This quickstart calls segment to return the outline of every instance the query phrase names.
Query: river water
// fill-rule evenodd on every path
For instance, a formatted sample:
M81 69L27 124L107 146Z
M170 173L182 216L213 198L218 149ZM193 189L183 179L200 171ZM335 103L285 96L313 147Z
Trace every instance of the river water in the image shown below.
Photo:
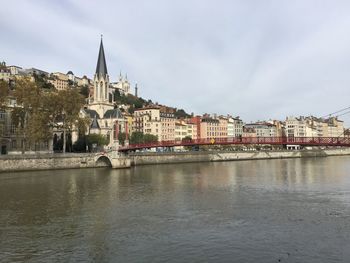
M0 262L217 262L350 262L350 156L321 158L247 161L142 166L123 170L113 170L108 168L8 173L0 173Z

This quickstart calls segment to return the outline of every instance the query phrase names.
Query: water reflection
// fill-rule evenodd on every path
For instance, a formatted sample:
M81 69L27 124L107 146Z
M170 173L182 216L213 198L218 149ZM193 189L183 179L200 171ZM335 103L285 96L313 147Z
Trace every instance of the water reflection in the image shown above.
M334 157L330 158L320 158L272 160L145 166L122 170L101 169L67 170L0 174L0 246L3 252L0 256L0 262L96 261L101 262L137 262L232 261L232 257L245 262L276 262L280 259L289 259L293 261L324 262L341 262L348 255L350 240L350 191L350 157Z

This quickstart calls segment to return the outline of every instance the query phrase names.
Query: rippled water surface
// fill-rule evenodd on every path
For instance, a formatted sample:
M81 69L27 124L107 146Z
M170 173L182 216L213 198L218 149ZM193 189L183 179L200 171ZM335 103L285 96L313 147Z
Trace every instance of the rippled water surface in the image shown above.
M350 157L328 157L330 158L248 161L147 166L124 170L92 169L10 173L0 173L0 262L212 262L350 262Z

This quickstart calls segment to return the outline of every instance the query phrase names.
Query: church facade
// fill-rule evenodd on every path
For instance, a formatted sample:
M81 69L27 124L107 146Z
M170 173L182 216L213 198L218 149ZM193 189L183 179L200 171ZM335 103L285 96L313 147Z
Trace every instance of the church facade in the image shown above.
M120 110L115 106L113 92L113 88L110 83L109 78L105 56L102 37L101 39L100 46L96 69L93 81L94 83L94 89L93 96L89 98L89 103L84 110L85 116L89 116L92 120L89 129L89 134L100 134L106 136L109 141L108 147L118 147L118 135L122 132L128 134L128 123Z

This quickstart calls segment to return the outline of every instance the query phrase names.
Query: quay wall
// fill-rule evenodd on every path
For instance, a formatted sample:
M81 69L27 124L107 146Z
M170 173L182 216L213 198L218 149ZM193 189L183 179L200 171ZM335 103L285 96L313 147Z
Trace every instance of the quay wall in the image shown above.
M340 156L341 155L350 155L350 148L340 148L338 149L296 150L274 151L260 151L238 152L227 152L223 151L217 152L189 152L167 153L138 153L130 155L131 161L131 165L135 166L153 164L178 163L201 162L227 161L244 160L274 159L292 158L315 157Z
M350 155L350 148L340 148L338 149L308 150L278 151L263 151L231 152L225 151L213 152L209 151L197 152L180 152L158 153L136 153L125 156L121 156L114 158L109 158L106 156L94 154L50 154L28 155L4 155L0 156L0 172L18 171L41 170L63 169L84 168L109 167L116 168L127 168L131 166L147 165L152 164L180 163L197 162L233 161L238 160L280 159L285 158L321 157L341 155Z
M49 154L31 155L4 155L0 157L0 172L11 171L18 171L41 170L61 169L84 168L90 168L95 167L108 166L108 164L103 162L96 162L94 154Z

